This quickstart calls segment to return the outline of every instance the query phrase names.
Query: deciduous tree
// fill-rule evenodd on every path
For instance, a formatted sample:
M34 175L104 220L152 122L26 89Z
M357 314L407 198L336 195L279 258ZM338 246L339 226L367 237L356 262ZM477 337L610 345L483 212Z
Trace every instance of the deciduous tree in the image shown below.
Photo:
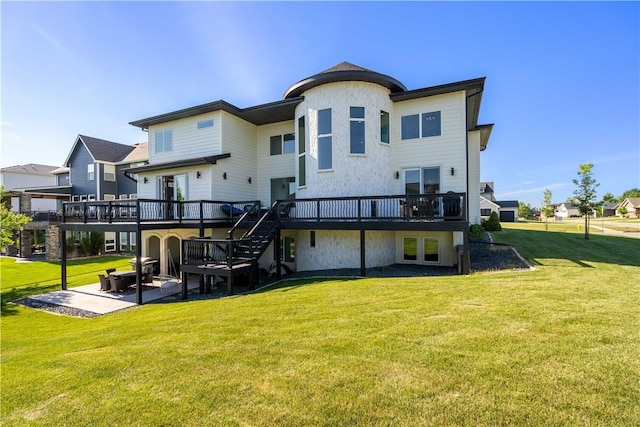
M5 248L8 246L15 245L17 240L16 235L16 231L20 231L23 230L25 224L31 221L31 218L23 214L13 212L10 207L5 204L4 199L4 187L0 185L0 247Z
M576 206L580 214L584 216L585 222L585 239L589 239L589 217L592 213L596 204L596 189L599 185L593 176L592 168L595 165L591 164L579 164L578 178L573 180L573 182L578 188L573 192Z
M545 218L545 230L549 229L548 228L548 217L552 215L554 211L554 207L551 202L552 198L552 193L550 189L545 189L543 197L542 213L544 214Z

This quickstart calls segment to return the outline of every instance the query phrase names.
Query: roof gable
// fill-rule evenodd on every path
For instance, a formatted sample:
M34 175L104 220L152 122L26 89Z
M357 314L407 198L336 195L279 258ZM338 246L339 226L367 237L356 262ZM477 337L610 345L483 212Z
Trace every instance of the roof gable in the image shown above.
M134 146L117 143L83 135L78 135L67 158L64 163L64 166L68 166L68 162L80 143L87 150L94 161L99 162L103 162L116 163L120 162L128 156L135 148Z

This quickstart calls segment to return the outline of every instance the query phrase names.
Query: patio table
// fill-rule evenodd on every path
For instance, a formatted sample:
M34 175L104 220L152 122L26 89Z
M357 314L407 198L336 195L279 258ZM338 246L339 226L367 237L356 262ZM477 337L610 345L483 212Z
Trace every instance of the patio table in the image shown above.
M129 281L130 284L135 284L136 280L136 271L116 271L109 273L109 277L110 276L123 278Z

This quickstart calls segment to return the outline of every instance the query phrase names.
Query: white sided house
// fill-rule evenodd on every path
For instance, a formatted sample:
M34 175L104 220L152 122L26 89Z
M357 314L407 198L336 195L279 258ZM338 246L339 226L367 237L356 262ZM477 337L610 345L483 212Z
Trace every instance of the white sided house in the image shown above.
M204 282L215 276L232 277L282 262L297 271L359 268L363 276L367 268L401 263L456 267L462 272L469 272L468 225L480 222L480 152L486 148L493 125L477 124L484 85L484 78L410 90L394 78L345 62L293 84L277 102L240 109L222 100L130 122L149 134L149 164L128 170L138 181L138 201L129 207L127 221L112 220L109 226L140 230L140 255L159 259L161 272L168 273L176 265L186 279L186 273L198 274ZM68 229L92 227L91 220L81 224L66 224ZM136 224L126 223L136 216Z

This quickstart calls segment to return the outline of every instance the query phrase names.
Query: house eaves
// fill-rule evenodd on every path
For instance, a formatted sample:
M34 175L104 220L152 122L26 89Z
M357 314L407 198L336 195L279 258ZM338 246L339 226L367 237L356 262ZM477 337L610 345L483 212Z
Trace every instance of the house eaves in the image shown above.
M216 164L218 160L219 160L231 157L231 153L225 153L225 154L180 160L169 162L149 164L125 169L125 173L138 173L185 167L198 166L208 164Z
M297 97L241 109L223 100L221 100L147 118L128 123L144 130L150 126L217 111L223 111L236 116L255 125L262 125L284 121L293 120L295 115L295 107L305 98L301 97Z
M477 125L474 130L480 131L480 151L484 151L487 147L490 136L493 129L494 124L486 124L482 125Z
M478 125L478 119L485 79L484 77L473 79L440 85L418 89L397 93L390 94L390 99L394 102L399 102L427 97L461 91L465 91L467 103L467 110L469 113L467 117L467 130L474 130Z

